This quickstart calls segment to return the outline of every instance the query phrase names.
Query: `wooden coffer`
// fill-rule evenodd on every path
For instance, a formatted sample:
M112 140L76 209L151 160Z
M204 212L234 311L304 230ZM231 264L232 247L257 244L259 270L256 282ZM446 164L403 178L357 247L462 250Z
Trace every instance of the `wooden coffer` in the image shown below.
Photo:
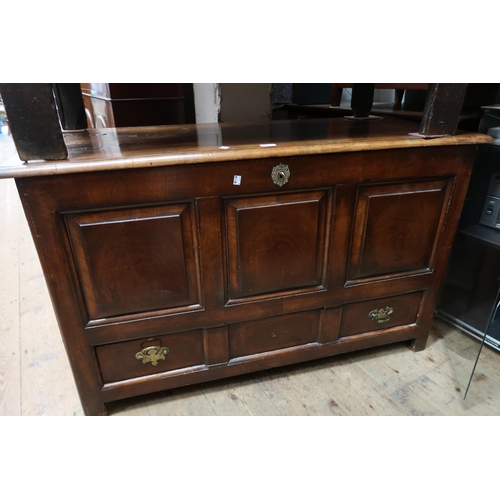
M424 348L434 312L437 294L460 212L476 147L462 146L329 154L85 173L16 179L36 242L85 413L93 415L104 414L109 401L403 340L413 341L414 349ZM275 185L271 173L279 163L289 166L290 178L284 186ZM235 176L242 177L239 186L233 183Z

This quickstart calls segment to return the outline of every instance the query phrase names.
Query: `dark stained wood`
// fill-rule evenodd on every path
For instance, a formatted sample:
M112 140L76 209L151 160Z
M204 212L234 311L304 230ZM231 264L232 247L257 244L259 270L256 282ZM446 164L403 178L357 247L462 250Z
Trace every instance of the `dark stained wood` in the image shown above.
M316 286L323 287L326 276L324 272L323 257L328 250L324 243L328 241L327 220L328 192L321 191L295 194L280 194L272 196L230 199L226 204L228 257L229 267L229 300L247 297L259 298L263 294L294 289L301 291L306 287Z
M358 191L356 214L348 277L352 280L369 277L393 275L411 271L426 271L432 269L437 242L436 238L440 231L451 193L451 182L444 180L437 181L369 186L359 186Z
M204 354L203 333L200 329L196 331L186 332L120 343L97 347L96 351L102 376L105 383L134 378L161 372L167 372L176 369L199 365L204 365ZM168 353L164 355L165 360L158 360L156 367L150 362L144 363L135 356L144 349L155 346L168 349Z
M340 325L339 330L339 337L353 336L358 335L364 335L381 330L407 325L411 325L416 323L422 297L422 292L417 292L410 294L405 294L397 296L380 298L368 301L357 303L344 305L342 308ZM393 311L388 317L387 321L379 323L373 321L369 314L370 312L381 309L386 310L389 306Z
M29 203L33 198L21 196L21 200L32 234L35 246L39 255L47 282L49 291L57 316L69 362L72 369L83 410L86 415L106 415L107 411L100 391L103 385L94 349L90 348L86 335L82 335L82 322L79 296L77 288L72 286L68 271L65 262L64 252L68 247L69 243L64 233L58 231L53 204L51 200L44 197L39 199L38 209L45 212L45 217L52 220L53 228L58 236L52 241L54 234L51 230L47 231L35 229L34 214L40 216ZM16 183L19 191L23 190L18 179ZM49 275L56 268L57 275Z
M467 84L438 83L440 84L431 84L427 93L426 102L420 127L419 132L422 136L430 136L451 135L456 132L462 107L464 101Z
M332 84L331 91L331 106L336 107L340 106L342 98L343 88L341 85L337 84Z
M375 84L365 83L357 83L352 85L352 91L351 106L355 118L366 118L369 116L373 103Z
M61 124L63 130L85 130L87 127L87 122L81 89L79 83L57 83L53 85L54 95L56 100Z
M405 134L387 139L388 125L380 123L381 137L376 140L374 123L352 121L349 125L335 120L312 124L314 132L337 137L337 145L342 144L337 125L345 132L342 149L335 153L310 139L287 143L298 154L281 157L252 157L253 146L241 150L248 158L219 161L189 162L193 151L181 155L178 148L161 156L163 165L147 167L140 162L159 150L158 135L151 135L151 148L134 146L128 133L123 153L142 166L101 170L106 151L99 145L93 161L89 151L76 151L94 165L72 173L21 177L16 181L41 260L85 413L102 414L108 401L399 341L412 341L416 350L424 348L436 304L437 295L458 220L480 135L469 137L467 144L443 139L416 142ZM155 368L134 358L148 339L159 339L171 351ZM287 162L291 172L290 181L280 188L270 179L273 166ZM372 307L394 307L394 313L388 324L376 325L368 315ZM368 131L372 150L348 150L350 146ZM256 128L247 132L247 141L257 141ZM420 147L390 147L408 142ZM234 175L241 175L242 183L233 185Z
M330 309L322 309L321 314L320 334L319 341L321 343L325 343L336 342L339 337L339 330L341 314L341 308L334 308Z
M194 96L193 83L82 83L81 86L90 126L98 128L115 126L120 127L195 123Z
M202 367L152 375L142 378L131 379L114 383L104 384L102 392L102 397L105 402L136 396L149 392L161 391L184 386L243 374L255 371L302 362L345 353L360 349L364 349L412 339L422 334L420 327L413 326L388 331L379 335L369 335L361 341L355 336L354 340L346 336L342 341L323 345L316 343L311 343L269 352L235 359L230 364L214 366L208 369Z
M395 90L395 104L401 104L403 96L406 90L427 90L430 84L420 83L376 83L374 89L384 89ZM331 86L331 106L340 106L342 94L344 88L352 88L354 84L350 83L333 83Z
M208 365L226 364L229 360L228 333L227 325L220 327L205 329L204 334L205 362Z
M203 303L206 311L220 311L226 303L225 294L226 287L225 264L222 269L213 263L222 263L224 258L222 243L222 221L223 204L220 198L216 196L210 196L196 199L196 204L198 212L199 243L200 247L201 265L203 272L203 285L202 289L203 297ZM206 323L204 326L217 326Z
M104 130L90 129L83 133L65 133L64 137L68 150L68 162L49 162L39 161L26 165L21 162L12 162L0 168L0 178L52 175L97 171L122 170L156 167L187 165L275 158L279 160L290 157L353 152L421 148L431 146L448 146L488 143L494 141L491 137L483 134L459 132L452 137L434 138L431 145L428 140L417 136L419 124L387 117L382 120L370 120L354 124L352 120L336 119L286 120L248 124L234 123L147 127L132 127ZM237 172L233 170L233 174L227 181L230 187ZM244 177L240 188L244 189L248 177ZM277 144L272 147L261 147L265 144ZM270 173L266 173L266 178L270 180Z
M229 352L230 358L234 358L272 351L309 343L317 341L320 315L319 311L309 311L305 312L248 322L239 323L229 326Z
M199 287L200 273L197 252L197 228L192 204L183 203L160 206L78 213L65 216L72 248L72 254L78 273L89 319L97 319L162 309L169 309L198 304L202 301ZM109 265L109 255L113 260L113 265Z
M67 158L67 151L62 134L52 88L52 84L30 84L20 83L14 84L2 83L0 88L10 128L20 159L24 161L39 160L62 160Z
M192 124L196 123L195 101L194 94L194 88L193 83L183 83L182 86L183 90L184 104L184 122L187 124Z

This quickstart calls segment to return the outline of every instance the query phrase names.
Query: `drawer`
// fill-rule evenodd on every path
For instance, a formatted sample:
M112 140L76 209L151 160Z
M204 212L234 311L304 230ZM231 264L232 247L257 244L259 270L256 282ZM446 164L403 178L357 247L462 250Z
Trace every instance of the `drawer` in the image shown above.
M319 326L319 310L303 312L248 322L239 323L229 326L229 354L231 358L277 350L309 343L317 341Z
M402 295L387 297L350 304L346 304L342 308L339 337L347 337L407 325L411 325L416 323L423 292L420 291Z
M172 334L101 346L95 348L104 383L114 382L192 366L205 364L202 329Z

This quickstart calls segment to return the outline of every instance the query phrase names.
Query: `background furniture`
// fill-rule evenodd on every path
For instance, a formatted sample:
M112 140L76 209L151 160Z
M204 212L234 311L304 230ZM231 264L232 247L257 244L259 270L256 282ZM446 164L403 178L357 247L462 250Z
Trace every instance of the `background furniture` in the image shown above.
M80 83L84 102L88 125L92 128L178 124L195 122L193 84L166 83Z
M346 88L352 89L356 84L335 84L294 84L293 102L285 103L273 111L273 116L278 119L301 119L327 117L349 116L353 114L352 101L347 105L341 105L342 92ZM383 84L374 83L372 89L395 89L395 100L391 102L373 102L373 94L368 93L362 101L369 103L363 106L365 115L371 114L381 117L390 116L422 123L430 117L425 108L433 97L433 89L436 84L413 84L409 83ZM465 93L453 106L448 98L446 108L459 118L456 127L462 130L477 131L481 115L481 107L500 102L500 84L490 83L474 83L466 84ZM452 87L449 97L456 96L460 84L448 84ZM438 102L446 102L446 95L438 96ZM446 133L454 133L453 127L448 127ZM450 123L456 122L448 117L443 120ZM420 131L423 135L429 135L425 128ZM444 118L436 119L433 123L439 123ZM327 95L328 87L332 92Z
M498 229L481 224L481 219L491 179L493 174L500 174L500 145L488 144L480 147L476 160L461 217L457 234L453 246L437 309L437 315L472 336L482 340L486 334L485 343L500 351L500 310L498 306L500 299L500 233Z
M401 105L405 92L409 90L422 90L426 91L430 88L428 83L375 83L375 89L395 90L395 103ZM331 83L331 106L340 106L342 98L343 89L353 87L353 83Z

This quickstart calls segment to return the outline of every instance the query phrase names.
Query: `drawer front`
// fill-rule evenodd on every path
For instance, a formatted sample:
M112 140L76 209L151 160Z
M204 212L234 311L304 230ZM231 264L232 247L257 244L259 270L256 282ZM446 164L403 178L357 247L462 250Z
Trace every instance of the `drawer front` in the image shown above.
M229 354L231 358L277 350L309 343L316 342L318 336L320 311L309 311L279 317L275 317L254 321L235 324L229 326Z
M191 331L131 341L97 347L96 352L100 367L104 383L114 382L162 372L204 364L203 330Z
M348 337L406 325L411 325L416 323L423 293L423 291L403 295L388 297L351 304L346 304L342 308L339 337Z

